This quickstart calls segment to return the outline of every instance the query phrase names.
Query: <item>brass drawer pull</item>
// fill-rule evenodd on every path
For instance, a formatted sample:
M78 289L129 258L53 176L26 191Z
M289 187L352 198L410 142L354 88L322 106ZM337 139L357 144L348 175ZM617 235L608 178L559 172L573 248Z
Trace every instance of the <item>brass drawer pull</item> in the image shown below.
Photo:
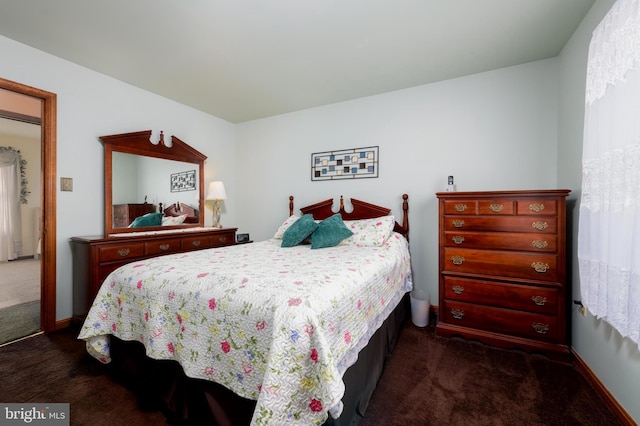
M467 205L465 204L456 204L454 207L457 212L463 212L467 209Z
M539 231L542 231L548 227L548 226L547 222L533 222L532 225L533 228Z
M536 305L540 306L544 306L546 303L546 297L540 296L532 296L531 299Z
M197 241L193 241L192 244L193 246L198 247L201 245L201 241L199 240L195 240Z
M452 290L455 294L460 295L464 292L464 288L463 286L455 285L453 287L452 285Z
M453 236L452 239L453 242L458 245L462 244L465 240L463 236Z
M170 245L168 244L163 244L159 246L159 249L165 251L167 251L170 247Z
M539 323L532 323L532 326L536 333L541 334L546 334L549 330L549 326L545 324Z
M452 221L452 225L457 228L462 228L464 225L464 220L456 219Z
M218 240L220 242L225 242L227 241L227 237L219 237Z
M533 240L531 244L534 247L539 249L543 249L547 247L548 246L548 242L544 240Z
M462 256L453 256L452 255L451 260L454 265L462 265L462 264L465 260L466 259Z
M451 308L451 313L454 318L455 319L459 320L463 318L464 314L464 311L459 309L454 309L456 308L452 309Z
M531 266L535 271L539 273L543 273L547 272L550 267L549 264L541 262L533 262L531 265Z
M490 203L489 208L492 212L497 213L501 212L504 208L504 205L500 204L491 204Z
M130 249L120 249L117 251L118 255L120 255L122 257L128 256L130 253Z
M544 210L545 207L544 204L540 203L532 203L529 205L529 209L534 212L537 213L539 213Z

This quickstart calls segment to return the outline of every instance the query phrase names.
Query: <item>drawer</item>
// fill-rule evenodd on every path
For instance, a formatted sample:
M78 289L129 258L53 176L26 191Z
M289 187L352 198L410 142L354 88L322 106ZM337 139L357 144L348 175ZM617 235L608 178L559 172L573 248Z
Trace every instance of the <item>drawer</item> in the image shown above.
M500 307L537 313L553 315L557 314L558 310L559 289L555 288L523 285L453 277L444 277L445 293L445 299L490 306Z
M517 206L516 210L518 215L557 215L557 199L523 199L516 202Z
M205 249L211 247L210 236L208 235L202 235L200 236L188 237L182 239L182 250L196 250Z
M100 262L115 261L113 260L133 259L144 255L144 244L140 242L141 243L128 243L108 245L98 247Z
M115 205L113 208L113 221L115 227L125 227L129 225L128 220L128 210L126 205Z
M514 201L510 200L478 200L478 215L513 215L515 211L514 205Z
M444 210L445 214L457 215L456 214L472 215L477 213L477 204L476 200L444 200Z
M557 233L557 220L555 216L547 217L504 216L500 217L478 216L458 216L448 215L444 217L444 231L451 231L457 230L464 231L503 232L517 232L544 233L553 234Z
M559 323L557 316L545 315L466 303L450 301L445 301L442 313L445 322L450 324L468 327L498 333L553 342L558 342L563 333L559 328Z
M443 272L466 273L547 281L558 281L557 264L557 256L553 254L539 254L523 252L514 252L450 248L444 247Z
M161 255L165 254L176 253L181 250L181 238L171 238L169 239L164 239L154 240L148 241L144 243L145 247L145 255Z
M235 231L229 232L221 232L211 235L211 247L218 247L223 246L230 245L235 243Z
M553 234L537 233L511 233L489 232L462 232L448 231L444 233L445 237L444 245L450 247L476 248L479 249L495 249L524 251L541 252L556 252L557 248L557 236Z

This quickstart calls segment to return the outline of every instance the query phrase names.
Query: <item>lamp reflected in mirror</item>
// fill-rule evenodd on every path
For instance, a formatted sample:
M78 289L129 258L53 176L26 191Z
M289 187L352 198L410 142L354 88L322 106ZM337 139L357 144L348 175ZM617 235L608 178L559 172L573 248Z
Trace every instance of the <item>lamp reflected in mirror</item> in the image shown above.
M209 185L206 197L205 196L206 200L213 201L213 228L222 228L222 225L220 224L221 204L221 200L225 200L227 197L223 182L219 181L212 181Z

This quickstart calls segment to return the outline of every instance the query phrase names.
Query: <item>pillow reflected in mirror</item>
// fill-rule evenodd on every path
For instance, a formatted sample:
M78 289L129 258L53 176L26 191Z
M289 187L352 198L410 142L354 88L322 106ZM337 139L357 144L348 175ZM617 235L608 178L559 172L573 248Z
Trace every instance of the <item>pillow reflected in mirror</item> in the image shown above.
M163 217L162 213L149 213L142 216L136 217L132 223L127 227L132 228L154 226L160 226L162 223L162 217Z
M164 226L168 226L179 225L184 223L187 217L186 213L185 215L175 216L166 216L162 218L161 225Z

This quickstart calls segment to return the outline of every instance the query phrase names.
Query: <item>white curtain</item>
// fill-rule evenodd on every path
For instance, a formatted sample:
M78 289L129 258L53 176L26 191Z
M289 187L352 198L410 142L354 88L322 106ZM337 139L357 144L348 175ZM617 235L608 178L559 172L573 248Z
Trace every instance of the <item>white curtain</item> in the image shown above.
M9 149L4 149L0 151L0 261L5 261L17 258L22 253L22 234L20 201L21 187L20 158L19 152Z
M640 0L618 0L593 33L590 45L587 68L585 117L582 168L582 191L580 207L578 242L578 254L582 303L594 315L607 321L623 335L639 345L640 325Z

